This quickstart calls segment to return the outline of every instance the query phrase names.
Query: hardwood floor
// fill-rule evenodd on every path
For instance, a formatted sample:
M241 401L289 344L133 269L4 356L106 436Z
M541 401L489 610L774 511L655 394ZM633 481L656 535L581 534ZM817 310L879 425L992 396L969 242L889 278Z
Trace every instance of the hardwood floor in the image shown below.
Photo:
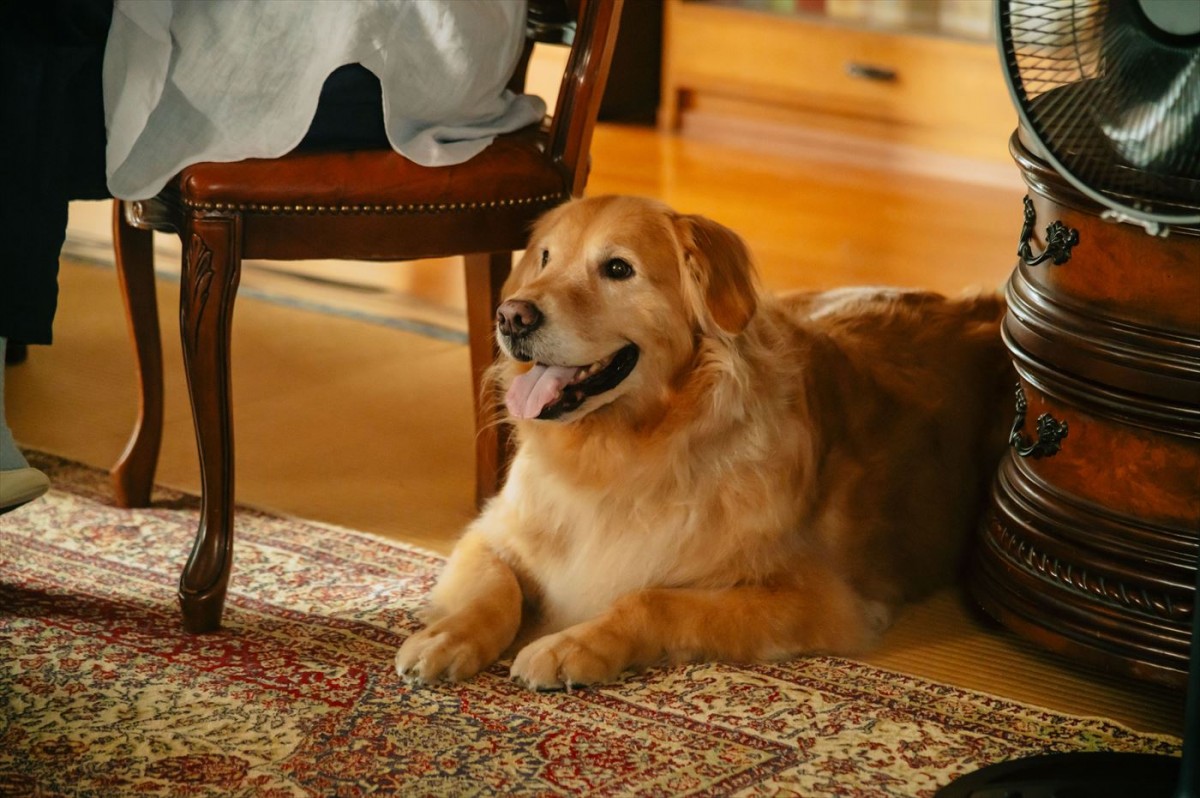
M648 129L601 126L594 141L594 169L588 193L635 193L658 197L682 211L706 214L739 232L748 243L767 286L776 290L870 283L923 287L953 293L968 287L997 287L1012 268L1023 191L1014 167L1011 185L997 186L951 181L865 165L832 149L820 157L796 158L768 150L755 150L749 140L730 147L709 141L661 135Z
M451 340L415 336L373 321L407 317L414 306L433 310L437 325L462 328L462 272L456 263L346 265L335 262L310 266L247 263L234 320L233 369L238 502L379 534L445 553L474 513L470 394L466 347ZM737 230L746 240L771 290L889 283L952 292L1000 287L1014 264L1023 191L1014 168L1011 182L938 179L876 157L860 160L857 148L799 155L743 139L732 143L660 134L652 129L603 125L596 131L589 193L636 193L660 198L681 211L705 214ZM106 468L117 458L132 423L135 405L131 356L112 272L102 268L65 265L55 347L33 349L28 363L8 371L8 417L21 444ZM944 591L904 616L882 650L868 658L875 664L1076 714L1108 716L1145 730L1179 734L1181 698L1175 693L1076 667L972 617L954 591ZM168 280L159 280L167 387L166 428L158 475L160 483L198 493L196 457L173 317L179 289ZM80 226L88 215L107 219L106 204L76 207ZM303 289L305 301L263 302L255 295L284 295ZM339 309L337 313L309 313L312 304Z

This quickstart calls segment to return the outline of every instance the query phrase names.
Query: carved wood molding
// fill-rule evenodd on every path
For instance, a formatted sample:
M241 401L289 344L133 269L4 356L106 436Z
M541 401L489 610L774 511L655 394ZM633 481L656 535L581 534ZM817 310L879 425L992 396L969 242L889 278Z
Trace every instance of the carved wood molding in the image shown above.
M191 338L192 345L196 346L198 341L205 308L209 298L214 271L212 263L212 251L198 234L193 233L189 239L186 257L186 271L184 278L181 311L183 315L183 322Z
M1149 590L1142 586L1092 573L1083 567L1042 551L993 516L989 521L989 535L1004 554L1041 576L1062 586L1122 608L1160 617L1174 623L1189 625L1193 614L1191 601L1181 601L1165 592Z

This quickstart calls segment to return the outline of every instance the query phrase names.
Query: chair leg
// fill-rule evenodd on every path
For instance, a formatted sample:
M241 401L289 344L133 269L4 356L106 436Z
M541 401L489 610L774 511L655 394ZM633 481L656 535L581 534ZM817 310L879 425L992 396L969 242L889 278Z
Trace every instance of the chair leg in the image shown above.
M139 390L138 416L126 448L110 472L117 505L124 508L148 506L160 449L163 424L163 366L153 264L153 231L136 228L126 222L121 200L113 202L113 235L116 270L134 350Z
M232 562L234 495L234 456L230 372L230 337L233 305L240 274L241 217L210 217L189 219L182 234L184 249L180 317L183 353L199 453L202 494L201 517L194 546L181 578L179 592L184 628L190 632L211 632L219 628Z
M498 352L494 337L494 321L502 286L511 270L512 252L495 253L464 256L465 268L469 338L476 418L476 500L480 505L499 491L509 460L509 427L500 421L497 398L483 395L483 374L494 361Z

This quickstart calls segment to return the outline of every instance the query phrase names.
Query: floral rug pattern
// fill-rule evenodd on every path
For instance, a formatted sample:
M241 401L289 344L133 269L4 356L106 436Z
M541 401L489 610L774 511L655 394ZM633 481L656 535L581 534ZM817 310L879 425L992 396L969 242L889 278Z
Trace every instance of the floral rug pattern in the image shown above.
M822 657L769 666L706 665L653 669L612 686L566 693L533 694L508 681L504 664L463 685L409 688L392 671L393 651L416 626L415 615L442 562L433 555L348 530L241 509L236 520L235 565L222 633L193 637L181 632L174 591L199 518L196 498L159 489L152 509L124 510L112 507L106 474L58 459L35 455L56 486L47 497L0 518L0 796L264 796L270 798L382 795L929 796L955 776L990 763L1037 752L1103 749L1178 754L1179 740L1140 734L1103 720L1074 718L844 660Z

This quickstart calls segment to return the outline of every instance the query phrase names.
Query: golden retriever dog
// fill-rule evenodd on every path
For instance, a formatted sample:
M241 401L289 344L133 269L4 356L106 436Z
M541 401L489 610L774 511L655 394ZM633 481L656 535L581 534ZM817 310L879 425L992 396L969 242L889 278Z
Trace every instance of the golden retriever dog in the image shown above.
M678 214L658 202L629 196L577 200L549 212L533 230L529 247L504 287L496 333L503 356L491 373L504 397L518 444L505 485L458 542L430 598L428 626L408 638L396 654L396 670L410 682L464 680L512 652L511 677L534 689L568 688L613 680L630 669L662 662L779 660L806 653L859 653L875 644L901 605L953 579L980 514L986 489L1004 446L1014 377L998 331L1004 301L993 295L954 300L930 293L870 288L770 297L760 291L746 246L732 231L703 217Z

